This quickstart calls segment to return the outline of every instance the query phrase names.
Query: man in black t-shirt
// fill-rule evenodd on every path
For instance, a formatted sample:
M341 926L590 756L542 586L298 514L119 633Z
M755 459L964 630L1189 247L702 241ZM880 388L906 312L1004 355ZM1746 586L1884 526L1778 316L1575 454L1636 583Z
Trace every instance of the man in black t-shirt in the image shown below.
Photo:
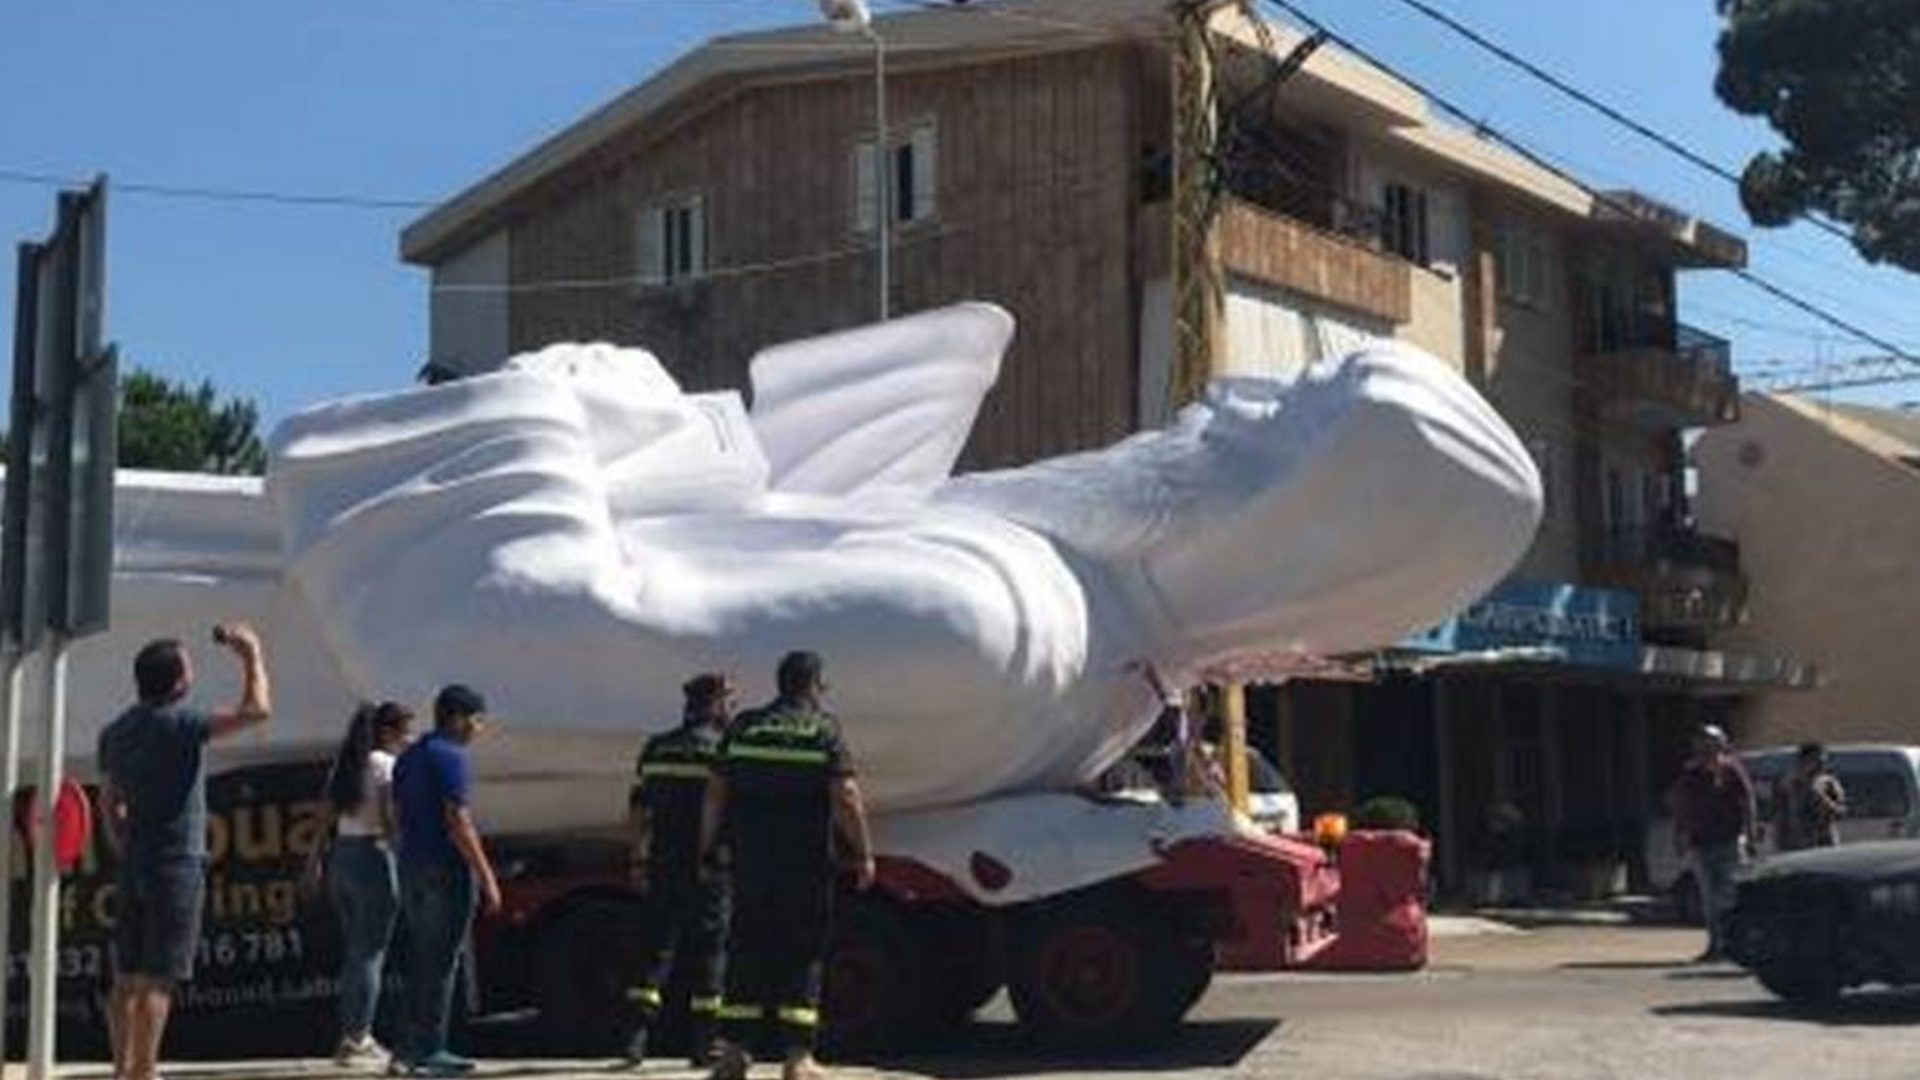
M833 840L836 829L847 843L858 889L871 887L876 868L863 802L835 719L824 710L820 657L798 651L783 658L778 669L778 700L739 717L722 742L702 826L702 851L712 852L723 828L731 860L733 914L730 922L726 990L720 1013L723 1041L713 1080L744 1080L751 1061L747 1049L770 1022L776 1027L785 1057L783 1080L811 1080L821 1074L813 1055L820 1023L819 1004L823 961L828 943L835 867Z
M648 740L639 757L630 802L633 837L630 878L647 897L646 935L642 949L643 983L630 993L639 1008L639 1023L627 1050L627 1062L637 1067L646 1060L649 1039L664 1006L664 992L676 967L683 971L690 990L689 1055L697 1068L709 1064L720 995L720 956L723 945L726 904L724 883L717 874L703 873L700 861L701 820L720 741L728 719L733 690L724 674L701 674L685 683L683 722L678 728Z

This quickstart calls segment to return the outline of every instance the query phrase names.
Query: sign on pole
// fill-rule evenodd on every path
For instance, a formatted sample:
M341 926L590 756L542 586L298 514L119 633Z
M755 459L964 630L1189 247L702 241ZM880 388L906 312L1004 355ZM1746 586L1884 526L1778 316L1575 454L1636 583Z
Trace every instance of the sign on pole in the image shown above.
M45 714L37 787L44 799L61 790L65 739L67 650L72 639L105 630L109 622L118 387L116 353L103 343L106 183L102 177L85 192L62 192L56 228L47 242L20 246L14 370L4 508L0 510L0 638L7 652L10 692L24 656L48 642ZM28 1067L33 1080L50 1077L55 1059L55 1010L61 886L54 857L54 813L43 813L35 833L32 897ZM12 707L7 718L5 777L18 778L18 712ZM0 829L0 884L11 880L12 831ZM0 942L10 941L11 903L0 899ZM4 1011L5 985L0 981L0 1011Z

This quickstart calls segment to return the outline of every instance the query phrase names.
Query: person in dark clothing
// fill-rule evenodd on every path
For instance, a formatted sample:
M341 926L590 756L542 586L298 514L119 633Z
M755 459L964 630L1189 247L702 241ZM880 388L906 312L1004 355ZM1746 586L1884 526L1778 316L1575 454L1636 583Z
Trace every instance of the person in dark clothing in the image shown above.
M1707 947L1696 961L1708 962L1724 956L1723 921L1734 899L1734 877L1746 859L1755 813L1753 785L1723 730L1711 724L1703 726L1694 736L1693 753L1669 796L1676 816L1675 842L1681 854L1692 854L1708 936Z
M719 875L701 872L700 833L708 786L728 719L733 689L726 676L709 672L684 683L684 720L678 728L648 740L638 758L630 803L633 838L630 879L647 898L647 920L641 953L643 981L631 994L639 1007L640 1021L627 1049L626 1060L636 1068L646 1060L649 1038L660 1016L671 974L678 968L690 990L689 1054L695 1067L710 1065L714 1027L720 1005L720 975L726 913L725 883Z
M751 1063L748 1049L771 1022L784 1050L783 1080L812 1080L822 1074L813 1057L820 1022L819 1005L823 960L829 937L836 831L847 846L857 888L864 891L874 882L875 862L862 798L835 719L823 709L822 662L816 654L796 651L779 664L777 701L739 717L721 743L716 774L709 786L702 828L702 852L712 852L724 830L733 881L725 996L720 1011L722 1036L712 1080L743 1080Z
M475 1063L447 1048L447 1027L458 963L478 902L489 915L502 905L498 881L470 813L468 748L486 723L486 705L480 693L457 683L441 689L434 702L435 730L409 747L396 762L392 794L400 838L398 865L407 950L404 986L407 1022L404 1039L392 1058L391 1074L438 1077L459 1076L474 1071Z
M1775 784L1773 794L1773 820L1777 849L1784 852L1839 844L1838 823L1846 815L1846 795L1838 779L1831 771L1825 746L1817 741L1799 746L1794 764Z
M262 644L254 630L243 623L216 626L213 640L235 653L243 668L242 694L236 704L207 714L186 704L194 676L188 652L177 639L155 640L141 649L133 664L138 700L100 733L97 749L106 836L118 857L118 906L112 950L115 981L107 1014L115 1075L128 1080L153 1080L175 986L192 977L208 866L205 744L265 722L271 716L271 690Z

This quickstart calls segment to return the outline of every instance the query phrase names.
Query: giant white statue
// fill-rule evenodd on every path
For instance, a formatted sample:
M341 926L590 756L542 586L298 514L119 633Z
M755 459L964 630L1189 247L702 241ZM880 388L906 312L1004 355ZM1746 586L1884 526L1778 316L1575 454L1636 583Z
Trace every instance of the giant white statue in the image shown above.
M1312 366L1295 380L1223 379L1166 427L1101 450L1000 472L950 475L1015 327L1003 310L973 303L766 351L752 363L752 411L737 393L687 394L646 351L571 344L514 359L498 374L319 406L288 419L275 434L267 489L280 517L282 571L355 690L422 701L440 681L477 683L501 711L514 769L556 775L586 757L622 773L642 735L677 721L679 684L695 670L726 669L762 693L782 652L805 647L825 656L831 697L876 805L895 812L951 807L998 795L1062 789L1086 781L1124 752L1152 721L1159 703L1132 666L1147 661L1176 681L1279 673L1314 659L1383 646L1446 617L1495 584L1528 548L1541 510L1541 484L1529 455L1490 406L1441 361L1387 343Z

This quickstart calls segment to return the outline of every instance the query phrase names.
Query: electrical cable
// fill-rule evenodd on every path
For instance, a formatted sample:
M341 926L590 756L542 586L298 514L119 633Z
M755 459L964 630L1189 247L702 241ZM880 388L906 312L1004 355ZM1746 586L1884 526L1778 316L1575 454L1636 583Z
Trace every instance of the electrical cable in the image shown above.
M1436 92L1332 28L1288 0L1264 0L1332 40L1362 60L1386 72L1465 124L1472 125L1481 136L1496 142L1586 194L1595 203L1621 215L1627 221L1637 220L1641 215L1616 197L1601 191L1498 128L1479 119L1447 97ZM1729 267L1729 272L1773 298L1908 363L1920 366L1920 358L1884 338L1766 279L1744 267Z

